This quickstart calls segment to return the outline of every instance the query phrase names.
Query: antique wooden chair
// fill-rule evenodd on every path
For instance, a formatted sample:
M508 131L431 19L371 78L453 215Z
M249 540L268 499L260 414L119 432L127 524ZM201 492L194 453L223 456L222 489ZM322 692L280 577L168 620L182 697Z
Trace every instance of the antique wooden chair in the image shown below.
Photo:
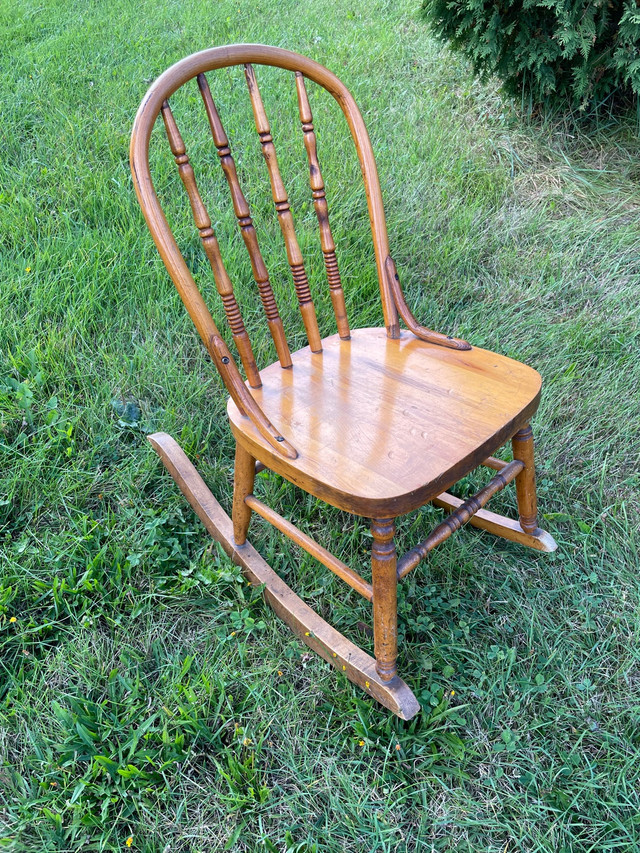
M204 50L173 65L150 87L136 116L131 143L131 165L136 192L153 239L183 301L229 392L228 415L236 446L232 518L226 514L177 443L164 432L148 438L209 532L244 570L251 583L264 585L266 599L306 644L398 716L409 720L420 708L413 694L397 674L397 583L433 549L466 522L541 552L556 549L552 536L538 528L531 419L539 404L541 381L538 372L518 362L425 328L416 321L405 301L390 253L379 181L370 141L361 115L349 91L330 71L308 58L277 48L258 45L237 45ZM305 81L324 87L340 105L353 137L365 184L385 327L353 329L348 320L319 161L313 121ZM204 73L242 64L308 345L291 353L225 130ZM177 88L196 81L231 198L279 360L259 370L219 245L168 100ZM275 66L293 72L313 200L338 334L322 339L285 187L253 65ZM340 634L293 593L246 539L252 512L256 512L372 602L375 660ZM337 508L372 519L371 583L252 494L255 473L266 468ZM226 316L246 380L212 318L172 234L151 181L148 153L151 131L160 113ZM394 543L395 518L430 502L451 512L424 541L398 559ZM463 501L445 491L480 465L497 472L477 494ZM520 522L483 510L490 498L515 479ZM515 461L507 463L490 455L510 438Z

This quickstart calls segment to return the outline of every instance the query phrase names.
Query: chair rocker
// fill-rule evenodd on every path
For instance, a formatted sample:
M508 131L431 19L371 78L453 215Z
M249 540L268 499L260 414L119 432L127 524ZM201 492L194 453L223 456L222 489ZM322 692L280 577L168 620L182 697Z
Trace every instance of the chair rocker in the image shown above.
M349 91L330 71L308 58L277 48L258 45L236 45L205 50L179 61L159 77L146 94L135 119L131 143L131 165L136 193L158 251L229 393L227 411L236 446L232 516L228 516L176 442L164 432L148 439L208 530L255 585L263 585L266 600L303 642L399 717L410 720L421 706L397 672L397 583L436 547L466 522L504 538L541 551L553 551L557 544L537 525L533 440L529 422L539 405L541 376L526 365L420 326L407 306L390 253L379 181L370 141L361 115ZM329 91L343 110L355 144L365 184L385 328L350 328L331 229L306 83L308 79ZM236 65L242 65L308 345L291 353L229 143L204 73ZM211 131L279 360L259 371L238 303L169 102L175 90L195 79ZM322 339L254 65L275 66L294 73L301 127L337 334ZM375 659L336 631L288 587L247 540L250 518L255 511L372 603ZM371 583L260 500L253 492L255 473L266 468L337 508L372 520ZM151 131L160 113L245 375L245 382L199 291L167 223L151 179L148 154ZM430 502L451 512L422 543L398 558L394 543L395 519ZM448 493L449 487L481 465L496 473L478 493L464 501ZM483 509L491 497L515 480L519 522ZM491 455L511 439L514 461L507 463Z

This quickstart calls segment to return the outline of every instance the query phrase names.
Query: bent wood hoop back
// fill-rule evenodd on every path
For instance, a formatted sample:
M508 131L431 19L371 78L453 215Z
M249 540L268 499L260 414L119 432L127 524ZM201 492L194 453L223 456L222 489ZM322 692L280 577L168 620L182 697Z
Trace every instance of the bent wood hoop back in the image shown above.
M185 148L167 100L183 84L197 78L215 144L232 194L236 216L249 252L254 273L282 367L292 364L255 236L249 210L241 190L227 137L210 93L205 73L223 67L244 65L257 130L268 170L275 206L281 226L298 300L312 351L322 349L284 186L280 174L267 118L252 65L271 65L293 72L292 85L297 92L303 141L308 156L312 197L320 228L320 238L339 335L348 339L349 332L317 152L312 116L304 81L305 77L326 89L338 103L350 128L364 178L386 331L390 338L399 337L399 321L388 270L389 246L379 181L370 140L362 116L350 92L336 76L315 61L289 51L262 45L235 45L208 49L180 61L163 73L148 90L135 118L130 150L134 187L155 244L202 339L217 366L234 401L252 405L238 383L239 375L173 236L155 191L148 162L149 142L156 119L162 113L170 145L189 198L196 223L221 296L229 324L250 385L259 388L260 380L232 290L221 260L211 222L199 194ZM272 431L269 425L263 424L265 439ZM275 445L275 434L270 442L281 453L285 448Z

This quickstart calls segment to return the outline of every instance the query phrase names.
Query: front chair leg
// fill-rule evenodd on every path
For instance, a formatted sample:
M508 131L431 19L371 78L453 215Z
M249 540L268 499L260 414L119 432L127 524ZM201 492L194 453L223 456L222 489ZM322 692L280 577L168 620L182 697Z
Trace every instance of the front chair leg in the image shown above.
M532 534L538 529L536 486L535 477L533 432L529 423L512 437L513 458L523 462L525 466L521 473L516 478L516 491L520 525L526 533Z
M234 470L234 488L232 510L233 532L235 544L239 546L245 543L252 512L245 502L245 498L253 492L256 460L236 441L235 465Z
M397 559L394 541L395 527L394 518L372 519L371 530L373 536L372 559L373 612L374 624L374 643L377 673L383 681L390 681L396 674L397 642L397 572L396 567Z

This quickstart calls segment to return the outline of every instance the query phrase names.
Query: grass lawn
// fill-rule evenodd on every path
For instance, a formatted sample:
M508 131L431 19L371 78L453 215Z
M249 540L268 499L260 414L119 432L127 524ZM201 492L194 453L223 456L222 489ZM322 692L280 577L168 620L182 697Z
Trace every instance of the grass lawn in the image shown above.
M640 849L640 415L640 211L637 125L603 119L589 133L551 122L528 125L489 87L473 81L464 65L431 41L415 2L385 0L164 2L0 0L0 683L0 851L212 851L440 851L629 853ZM266 42L308 54L336 72L352 90L368 124L380 170L392 249L409 302L424 324L524 361L541 371L546 387L536 426L541 510L560 549L543 556L465 528L408 577L401 592L401 671L426 708L411 724L398 721L299 644L210 541L144 438L147 431L164 428L178 439L228 508L234 451L224 413L225 395L155 251L134 197L128 166L128 138L135 111L151 80L175 60L212 44ZM334 106L312 91L321 159L353 326L381 323L364 194ZM308 557L254 519L249 536L274 567L343 632L368 647L369 606ZM237 155L254 214L273 280L285 291L286 263L264 185L266 175L249 128L249 103L240 74L209 75ZM313 287L327 302L291 82L258 68ZM264 473L258 487L265 500L366 574L368 524L328 508ZM178 211L178 177L157 143L152 149L171 214L217 319L222 315L194 238ZM218 166L203 183L219 234L233 233L234 219ZM206 154L186 131L201 129L195 95L175 100L193 160ZM402 523L401 546L422 537L442 514L430 507ZM242 291L250 272L234 234L225 258ZM257 309L248 319L262 365L273 354ZM507 513L516 507L512 489L492 504Z

